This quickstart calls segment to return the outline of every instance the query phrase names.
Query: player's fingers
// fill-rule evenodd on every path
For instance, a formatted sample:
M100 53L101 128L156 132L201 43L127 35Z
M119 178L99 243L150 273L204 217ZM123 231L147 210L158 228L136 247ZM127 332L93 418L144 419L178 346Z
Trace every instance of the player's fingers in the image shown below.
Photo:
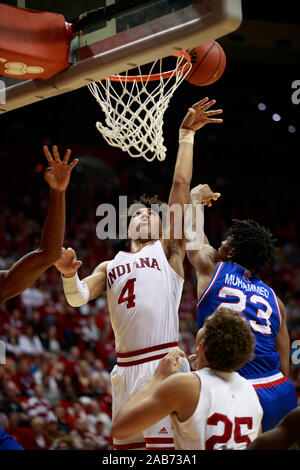
M193 108L201 106L205 104L209 99L210 98L206 97L202 99L198 102L193 105Z
M183 363L182 359L183 358L180 357L176 358L174 362L174 366L176 367L177 371L182 367Z
M205 111L206 110L212 106L212 105L216 103L216 100L212 99L214 100L211 100L203 105L201 109Z
M44 171L43 175L46 181L48 181L49 176L53 173L53 172L52 168L47 167Z
M185 354L183 350L182 350L178 347L176 348L172 351L172 359L173 357L175 361L179 360L180 357L185 357Z
M170 351L169 352L165 357L171 361L175 361L175 359L181 355L182 352L184 356L185 355L183 351L178 347L177 347L175 348L174 348Z
M51 154L49 150L47 145L44 145L43 147L43 151L46 158L49 164L54 161L53 160L53 159Z
M82 261L75 261L73 264L74 268L79 269L82 264Z
M169 353L165 356L165 360L166 359L172 358L171 359L175 357L177 353L178 349L179 348L173 348L172 350L168 352Z
M58 148L55 144L52 149L53 153L53 154L55 161L59 162L61 161L60 158L58 150Z
M63 163L67 164L69 161L71 153L71 149L67 149L67 151L66 151L63 159Z
M69 165L69 167L72 171L74 167L78 164L79 160L80 159L75 158L77 159L74 159Z
M213 198L213 200L217 200L220 196L221 198L221 193L214 193Z
M76 254L74 250L70 247L68 248L67 248L66 252L67 252L66 254L71 257L74 257L76 260Z
M207 123L222 123L223 121L223 119L219 119L209 118L207 121Z
M223 110L222 109L219 109L215 110L208 110L206 113L206 115L210 116L211 115L219 114L223 113Z
M188 356L188 360L189 362L193 362L196 358L197 357L196 354L191 354L193 355Z

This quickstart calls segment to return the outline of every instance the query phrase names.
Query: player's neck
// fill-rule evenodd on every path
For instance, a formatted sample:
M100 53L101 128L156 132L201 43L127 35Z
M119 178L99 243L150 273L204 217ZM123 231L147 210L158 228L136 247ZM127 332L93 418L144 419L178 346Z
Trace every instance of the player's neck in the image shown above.
M143 240L139 239L137 240L132 240L131 242L130 251L134 253L135 252L139 251L144 248L144 247L152 244L156 242L158 240Z

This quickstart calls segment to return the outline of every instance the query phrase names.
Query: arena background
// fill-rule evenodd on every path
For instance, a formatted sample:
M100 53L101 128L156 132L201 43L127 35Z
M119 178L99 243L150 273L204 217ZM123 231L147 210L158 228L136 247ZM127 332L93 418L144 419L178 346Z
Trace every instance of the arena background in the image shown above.
M21 256L37 247L48 204L48 188L41 174L45 164L41 146L57 144L62 151L69 146L80 162L74 172L67 194L67 217L65 245L73 247L83 262L79 277L89 274L99 262L111 258L124 245L118 241L101 241L96 236L96 210L99 204L106 202L118 205L118 195L127 195L129 200L143 193L157 194L166 201L170 189L177 149L177 131L188 107L206 95L216 99L218 107L222 107L224 123L220 125L208 125L196 135L193 184L206 183L223 195L211 209L206 209L206 232L211 244L217 247L224 237L232 218L253 218L270 229L278 241L278 258L269 269L261 272L261 277L273 287L286 306L291 343L300 338L299 178L296 167L299 149L300 105L292 101L292 83L299 78L300 27L294 11L283 9L281 2L264 12L259 1L243 1L243 25L234 33L219 40L227 55L227 67L221 79L210 87L196 87L184 82L176 92L165 115L164 136L168 151L166 161L149 163L143 160L132 159L121 151L108 146L95 128L95 122L101 119L100 109L86 88L2 115L0 119L1 206L0 221L0 269L6 269ZM113 334L104 297L78 310L66 305L58 272L52 267L25 293L2 306L0 312L0 333L7 345L7 362L0 369L0 424L27 449L111 449L110 425L111 401L108 373L115 363ZM185 262L186 278L180 309L180 345L188 354L192 352L195 331L196 279L190 264ZM290 376L300 398L300 364L291 364ZM28 340L28 335L36 335L34 348Z

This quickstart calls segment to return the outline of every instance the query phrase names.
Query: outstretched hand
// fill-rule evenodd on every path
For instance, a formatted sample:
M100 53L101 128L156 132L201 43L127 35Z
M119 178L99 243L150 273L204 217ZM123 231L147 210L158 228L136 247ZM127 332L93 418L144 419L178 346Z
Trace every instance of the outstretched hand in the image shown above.
M223 119L215 118L211 117L222 113L224 111L221 109L213 110L209 109L217 102L214 99L209 101L208 96L193 105L189 110L182 123L180 128L189 129L196 131L201 128L205 125L209 123L222 123Z
M212 201L216 201L221 195L220 193L216 192L216 193L212 191L209 185L205 184L200 184L191 190L190 195L190 203L195 204L193 205L202 204L211 207L212 205Z
M65 249L63 246L62 251L61 258L54 264L57 269L62 273L64 277L72 277L76 274L82 263L81 261L77 260L76 254L74 250L71 248Z
M57 146L53 146L52 155L47 146L44 144L43 149L46 158L49 164L44 173L44 177L51 189L61 192L65 191L69 183L70 179L70 175L73 168L77 165L79 161L76 157L69 165L68 163L70 158L71 152L69 148L61 161Z

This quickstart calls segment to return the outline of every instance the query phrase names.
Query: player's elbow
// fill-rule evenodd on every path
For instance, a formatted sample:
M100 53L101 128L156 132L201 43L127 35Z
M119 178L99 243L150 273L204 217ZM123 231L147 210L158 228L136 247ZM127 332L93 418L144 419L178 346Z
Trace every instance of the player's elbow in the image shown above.
M114 438L118 440L126 440L130 438L131 437L127 430L126 429L121 423L117 421L113 421L111 429L111 433L113 437Z

